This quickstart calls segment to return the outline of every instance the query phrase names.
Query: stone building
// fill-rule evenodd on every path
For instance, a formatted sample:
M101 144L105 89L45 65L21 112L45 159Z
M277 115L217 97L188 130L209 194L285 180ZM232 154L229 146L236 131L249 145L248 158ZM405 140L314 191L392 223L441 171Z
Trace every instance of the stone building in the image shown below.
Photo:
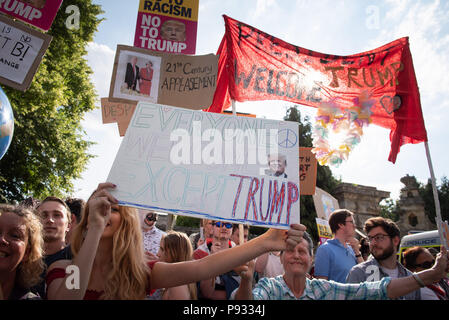
M419 185L415 177L407 175L400 180L406 186L401 189L400 196L398 203L400 210L399 214L400 218L397 223L401 231L401 236L408 234L410 232L419 232L433 230L437 228L435 224L433 224L425 213L425 209L424 202L419 193Z
M390 197L390 192L378 190L374 187L345 183L341 183L336 189L333 195L338 201L340 208L346 208L355 213L354 217L356 228L363 232L364 223L367 219L380 215L380 209L379 204L382 200ZM420 196L418 191L419 185L415 177L407 175L400 180L405 186L401 191L398 203L401 209L399 215L400 219L396 222L401 232L401 237L411 232L427 231L436 229L436 225L432 223L425 213L423 200Z
M345 208L355 213L354 218L357 229L363 231L363 227L366 220L372 217L379 216L380 212L379 204L382 200L390 197L390 192L378 190L374 187L360 185L348 183L341 183L336 189L333 195L338 201L340 208Z

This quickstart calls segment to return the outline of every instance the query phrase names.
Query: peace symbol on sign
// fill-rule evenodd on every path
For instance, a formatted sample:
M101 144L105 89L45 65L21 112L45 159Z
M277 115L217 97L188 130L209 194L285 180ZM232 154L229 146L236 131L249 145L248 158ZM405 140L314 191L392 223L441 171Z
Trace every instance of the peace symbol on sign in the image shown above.
M298 137L297 135L293 130L289 129L284 129L279 131L278 136L278 145L284 148L291 148L297 145Z

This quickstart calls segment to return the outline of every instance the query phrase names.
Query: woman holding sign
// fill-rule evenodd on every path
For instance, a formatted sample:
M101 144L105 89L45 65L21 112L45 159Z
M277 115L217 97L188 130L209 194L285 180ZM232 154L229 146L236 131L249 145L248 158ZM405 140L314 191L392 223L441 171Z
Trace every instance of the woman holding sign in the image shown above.
M174 287L210 278L228 271L266 252L274 250L284 250L288 247L295 246L300 240L305 230L304 225L294 224L289 231L272 229L260 236L240 246L211 255L199 260L176 263L157 262L150 268L146 260L142 247L142 238L136 209L119 206L117 201L107 190L116 187L111 183L101 183L88 200L82 219L75 230L72 248L74 256L74 260L61 260L50 265L47 274L47 299L144 299L151 289Z

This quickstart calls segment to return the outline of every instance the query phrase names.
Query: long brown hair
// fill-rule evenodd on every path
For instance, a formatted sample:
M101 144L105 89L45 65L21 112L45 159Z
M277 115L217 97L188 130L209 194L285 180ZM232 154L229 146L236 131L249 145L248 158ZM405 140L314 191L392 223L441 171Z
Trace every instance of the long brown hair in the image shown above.
M121 219L119 227L113 236L113 245L111 267L106 280L104 292L102 296L103 299L132 300L145 298L147 290L149 287L149 269L143 249L143 243L141 230L137 210L133 208L119 206L119 211ZM73 256L77 256L84 240L84 234L87 230L87 226L89 211L89 207L87 203L80 222L74 230L72 245Z
M185 233L170 230L167 234L163 236L165 254L167 258L167 262L171 263L187 261L193 260L193 250L192 245L188 237ZM195 283L189 283L188 286L191 298L191 299L197 300L197 289Z

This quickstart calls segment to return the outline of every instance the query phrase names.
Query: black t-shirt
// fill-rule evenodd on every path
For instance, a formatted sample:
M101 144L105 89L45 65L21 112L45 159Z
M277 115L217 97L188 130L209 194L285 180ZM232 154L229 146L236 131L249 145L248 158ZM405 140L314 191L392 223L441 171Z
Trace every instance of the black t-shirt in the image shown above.
M42 274L41 275L42 280L40 283L30 289L34 293L39 294L40 297L45 298L46 298L46 289L45 278L48 267L55 262L61 260L72 260L72 253L70 245L67 246L61 250L51 255L46 256L45 255L43 261L44 259L45 268Z

